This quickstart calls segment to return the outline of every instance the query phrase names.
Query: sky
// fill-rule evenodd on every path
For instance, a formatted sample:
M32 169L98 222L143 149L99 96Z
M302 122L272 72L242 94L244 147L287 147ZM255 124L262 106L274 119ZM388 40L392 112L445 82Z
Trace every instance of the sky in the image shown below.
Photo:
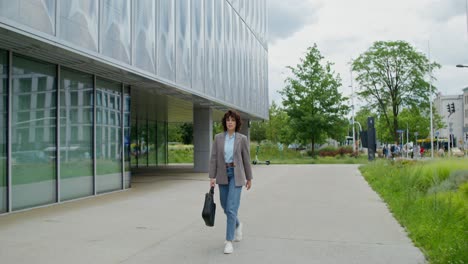
M333 70L341 76L342 84L340 90L344 96L349 97L351 93L351 86L350 61L366 51L376 41L388 41L403 40L408 42L419 51L427 55L430 49L431 60L439 63L442 67L433 73L437 80L433 83L443 95L463 94L462 89L468 86L468 68L456 68L457 64L468 64L468 35L466 9L466 0L349 0L267 0L269 25L269 102L281 103L282 99L278 91L284 88L284 79L291 75L286 66L295 66L299 63L299 59L305 55L307 48L316 43L325 60L334 63ZM357 109L366 103L356 98ZM357 89L356 82L353 81L354 91Z

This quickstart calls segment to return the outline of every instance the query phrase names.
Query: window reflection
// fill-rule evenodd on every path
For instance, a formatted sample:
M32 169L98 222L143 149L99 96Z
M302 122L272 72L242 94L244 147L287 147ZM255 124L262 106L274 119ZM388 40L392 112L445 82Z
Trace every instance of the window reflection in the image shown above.
M101 32L102 42L101 53L108 56L123 62L129 64L131 59L130 52L130 45L131 41L130 36L130 1L122 0L106 0L101 2L103 8L101 22Z
M14 1L8 0L0 0L0 16L6 17L19 23L30 27L40 31L46 33L53 35L55 32L55 20L56 0L37 0L33 1L29 0L18 0Z
M56 168L55 164L56 126L56 66L19 56L14 56L13 60L12 118L11 135L12 161L12 204L14 210L56 202ZM38 99L45 101L38 109Z
M131 178L130 167L131 169L130 162L131 158L130 147L130 141L131 141L130 137L131 121L131 117L130 112L131 108L130 87L128 86L124 88L124 145L124 168L125 188L130 188Z
M155 73L155 64L154 60L155 56L155 48L156 44L155 35L155 1L151 0L139 0L135 2L135 10L136 14L135 21L135 37L134 35L135 43L135 65L140 68L147 71Z
M7 95L8 75L8 64L7 58L8 54L6 51L0 50L0 213L7 212L7 162L7 144L6 140L7 132L7 106L8 99Z
M65 69L62 69L61 74L60 101L60 154L61 200L67 200L92 195L94 191L93 188L93 132L93 105L88 102L93 93L93 76L86 74Z
M60 18L59 37L87 49L94 51L98 51L98 13L99 1L93 0L82 0L78 1L72 0L60 0Z
M198 1L192 1L192 21L191 19L192 27L192 33L191 31L192 39L192 88L199 91L203 92L205 91L204 82L204 48L203 50L204 42L203 44L204 38L203 9L203 0Z
M190 14L190 0L177 0L177 13L176 17L177 21L177 31L176 39L177 37L176 48L177 46L176 55L176 70L177 68L176 79L177 83L189 88L190 86L191 77L190 74L191 58L190 54L191 50L190 39L191 41L190 30L190 22L189 18Z
M214 97L216 95L215 90L215 54L214 49L215 51L214 36L215 35L214 28L214 0L205 0L205 44L204 48L205 52L205 63L206 67L205 76L205 80L206 94Z
M121 114L121 104L111 104L111 100L121 100L121 84L97 78L96 86L96 93L101 96L102 100L97 103L96 109L97 113L96 138L96 150L97 192L100 193L121 189L122 185L122 159L121 128L120 124Z

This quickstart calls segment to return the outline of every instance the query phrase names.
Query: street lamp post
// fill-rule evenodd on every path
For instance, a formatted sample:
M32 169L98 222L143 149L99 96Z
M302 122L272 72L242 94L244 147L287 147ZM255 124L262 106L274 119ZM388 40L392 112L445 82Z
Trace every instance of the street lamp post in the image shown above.
M352 121L352 127L353 145L353 156L356 152L355 137L355 132L354 121L355 123L354 114L354 91L353 84L352 69L350 69L350 73L351 81L350 85L351 91L351 97L352 117L351 115Z
M434 157L434 152L433 137L434 139L433 130L433 118L432 99L432 73L431 60L430 45L428 41L428 47L429 67L429 92L430 114L430 139L431 155L431 159L435 158Z

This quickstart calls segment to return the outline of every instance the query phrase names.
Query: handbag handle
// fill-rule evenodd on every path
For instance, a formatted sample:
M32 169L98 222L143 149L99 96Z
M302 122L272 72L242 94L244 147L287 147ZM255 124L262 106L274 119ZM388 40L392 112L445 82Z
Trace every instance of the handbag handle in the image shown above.
M214 194L214 187L211 187L210 189L210 193L213 194Z

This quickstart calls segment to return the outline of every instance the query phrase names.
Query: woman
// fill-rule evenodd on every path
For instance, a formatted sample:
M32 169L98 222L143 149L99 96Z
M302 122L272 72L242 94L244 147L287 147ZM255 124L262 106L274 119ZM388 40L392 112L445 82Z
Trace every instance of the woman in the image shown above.
M250 163L249 143L247 137L239 133L241 122L239 114L234 111L230 110L224 114L222 121L224 132L216 135L215 136L212 148L209 169L210 186L215 186L216 182L219 187L221 205L227 217L226 234L224 253L229 254L233 252L233 241L239 242L242 238L242 229L243 225L238 219L237 214L240 203L241 191L244 184L248 191L251 187L252 173Z

